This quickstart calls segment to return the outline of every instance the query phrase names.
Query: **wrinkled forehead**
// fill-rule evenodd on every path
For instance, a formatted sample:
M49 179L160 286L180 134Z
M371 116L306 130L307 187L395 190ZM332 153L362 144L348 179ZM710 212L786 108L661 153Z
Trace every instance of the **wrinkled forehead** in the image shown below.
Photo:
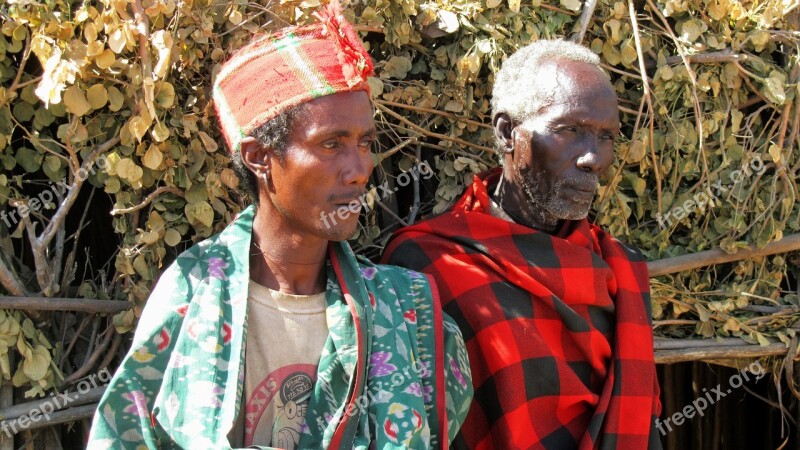
M536 70L534 88L540 91L555 101L567 101L571 97L588 91L601 94L617 96L607 75L596 65L580 61L558 60L551 60L540 65Z

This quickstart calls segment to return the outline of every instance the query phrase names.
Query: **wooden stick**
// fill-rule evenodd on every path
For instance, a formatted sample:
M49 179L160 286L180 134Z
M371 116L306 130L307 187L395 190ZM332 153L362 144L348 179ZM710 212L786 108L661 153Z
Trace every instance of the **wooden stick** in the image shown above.
M98 402L107 388L107 385L102 385L94 388L90 389L85 393L81 394L75 391L63 393L52 397L48 397L33 401L15 405L0 410L0 416L5 421L10 421L23 416L30 415L33 410L41 411L47 410L54 406L60 405L60 407L51 408L57 412L65 406L73 407ZM45 407L48 403L51 407Z
M746 248L740 249L735 254L730 254L720 249L716 249L652 261L647 264L651 277L655 277L668 274L694 269L711 265L719 264L798 250L800 250L800 233L783 237L780 241L771 242L761 248L751 245Z
M597 0L588 0L585 4L579 20L580 25L580 29L577 35L573 37L573 41L581 45L588 29L588 27L593 17L595 8L596 8Z
M681 350L701 348L717 348L746 346L750 347L754 345L745 342L738 338L706 339L682 339L660 338L654 338L654 348L656 351L663 350ZM770 343L779 343L779 341L774 340Z
M449 141L462 146L473 148L492 154L494 153L494 149L474 144L459 138L444 135L430 131L413 123L387 107L378 103L374 103L381 111L393 117L412 129L425 135L437 139Z
M76 311L103 314L115 314L126 310L131 307L131 303L126 301L68 298L31 297L0 297L0 309L30 310L45 311Z
M126 208L116 208L111 211L110 215L118 215L125 214L137 211L143 208L153 201L156 198L163 193L171 193L180 197L185 197L184 192L179 188L172 186L161 186L147 196L144 201L137 205Z
M744 54L735 54L732 49L729 47L723 50L714 52L700 53L687 55L687 60L691 63L699 63L701 64L740 61L745 61L748 59L748 55ZM668 65L677 64L682 62L680 56L666 57L666 61Z
M454 120L488 129L493 129L492 125L473 120L467 118L463 118L451 113L434 109L390 101L386 100L376 99L372 102L382 105L396 107L418 112L434 114Z
M92 417L97 407L97 404L91 404L80 406L51 413L47 416L42 415L38 415L39 420L35 422L29 419L24 421L25 428L15 421L5 421L0 422L0 429L15 434L23 431L41 428Z
M778 342L763 346L743 343L739 345L727 345L716 347L703 347L660 350L655 350L655 362L658 364L670 364L679 362L712 360L719 359L730 359L753 358L767 356L784 355L789 351L784 343Z

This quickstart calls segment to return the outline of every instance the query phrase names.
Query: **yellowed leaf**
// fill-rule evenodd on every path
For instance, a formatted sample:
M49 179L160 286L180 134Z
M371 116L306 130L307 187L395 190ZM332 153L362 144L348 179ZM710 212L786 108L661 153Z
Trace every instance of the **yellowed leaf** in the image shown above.
M120 191L121 185L118 178L114 177L110 177L105 180L104 185L104 191L110 194L114 194Z
M64 92L64 104L68 111L78 116L82 116L88 112L91 108L91 104L87 100L82 90L77 85L72 85Z
M118 54L123 51L126 45L126 39L125 34L121 28L117 28L108 38L108 43L109 47L113 52Z
M186 217L191 225L209 227L213 224L213 210L210 204L204 201L185 205L185 211Z
M145 119L140 116L136 116L131 119L128 126L131 133L136 139L140 142L147 131L149 127L149 125Z
M101 41L94 40L90 42L87 46L87 51L86 53L88 57L95 57L103 53L105 49L105 44Z
M83 30L84 37L86 38L86 41L90 43L97 40L98 32L97 34L97 29L94 23L87 23Z
M237 9L233 10L235 11L232 11L228 18L229 22L233 25L238 25L242 22L243 18L242 12Z
M173 85L168 82L161 82L158 87L155 98L155 103L163 109L167 109L171 108L174 104L175 95L175 91Z
M168 32L164 30L159 30L152 34L152 38L153 46L158 50L158 60L153 69L154 76L158 79L163 79L166 74L170 64L172 49L174 42L172 35Z
M226 168L221 171L220 175L220 179L222 183L231 189L237 189L239 184L239 179L235 172L228 168Z
M116 168L118 175L133 184L137 182L142 178L143 172L142 168L137 165L134 161L129 158L123 158L117 163Z
M124 103L124 96L116 87L112 86L107 89L107 93L109 102L109 109L114 112L119 111L122 107Z
M152 170L157 170L161 164L163 160L163 155L157 145L151 144L147 151L145 153L142 159L142 162L144 166Z
M101 84L95 84L87 90L86 96L87 94L88 101L93 109L98 109L106 105L108 98L108 93L105 87Z
M198 134L207 152L212 153L218 149L218 145L215 140L210 137L206 132L200 131Z
M561 5L565 8L572 11L577 12L581 10L582 5L582 1L580 0L560 0ZM518 12L518 9L517 11L514 12Z
M176 230L171 228L166 231L164 238L165 243L170 246L173 247L179 244L181 240L181 234Z
M458 113L463 111L464 107L463 102L458 101L454 99L452 99L445 104L444 109L447 111Z
M171 134L169 129L166 124L162 122L158 122L151 131L151 136L158 142L163 142L167 140Z
M781 164L782 152L779 146L774 143L770 145L769 149L769 153L772 159L776 164Z
M95 64L101 69L106 69L110 67L115 63L116 59L114 52L109 49L105 49L100 55L95 58Z

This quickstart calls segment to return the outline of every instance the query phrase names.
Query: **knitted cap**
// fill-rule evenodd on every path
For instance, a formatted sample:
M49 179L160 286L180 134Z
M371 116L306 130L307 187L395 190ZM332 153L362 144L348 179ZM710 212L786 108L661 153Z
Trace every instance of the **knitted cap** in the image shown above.
M335 0L315 14L319 22L309 26L285 28L274 34L267 35L237 51L222 67L216 79L213 90L213 98L223 135L231 152L238 151L241 140L258 127L290 108L323 96L337 93L362 90L369 92L367 77L373 74L373 64L352 26L344 19L340 4Z

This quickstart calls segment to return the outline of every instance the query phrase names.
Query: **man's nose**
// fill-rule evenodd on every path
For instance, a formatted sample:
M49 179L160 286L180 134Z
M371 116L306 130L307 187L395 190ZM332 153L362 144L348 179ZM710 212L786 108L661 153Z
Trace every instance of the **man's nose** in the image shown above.
M585 171L599 174L605 170L611 162L611 158L613 154L613 144L609 145L598 142L599 138L593 135L589 135L585 140L581 153L576 162L578 168Z
M371 152L362 151L357 145L348 152L351 156L346 161L347 167L344 168L345 185L358 185L362 186L366 185L368 181L374 166L373 160Z

